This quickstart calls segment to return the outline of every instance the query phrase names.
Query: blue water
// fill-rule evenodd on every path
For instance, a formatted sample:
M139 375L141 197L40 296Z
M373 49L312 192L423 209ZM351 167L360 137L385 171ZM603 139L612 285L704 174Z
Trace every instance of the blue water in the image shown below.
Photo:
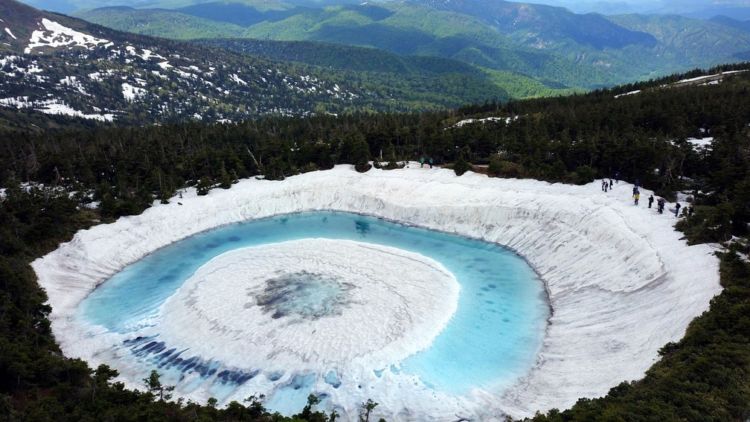
M434 388L456 394L464 393L473 387L490 388L518 377L533 365L543 337L549 310L542 283L524 260L507 249L494 244L440 232L407 226L375 218L340 212L312 212L274 217L230 225L195 235L159 250L124 269L94 291L82 303L79 314L89 322L103 326L114 332L136 335L138 329L155 322L148 319L177 288L201 266L214 257L237 248L308 238L347 239L384 245L418 253L438 261L454 274L461 286L458 309L452 319L430 348L388 368L371 368L378 377L385 370L417 375L424 383ZM221 386L263 374L263 368L241 371L221 371L220 365L209 356L191 357L154 339L134 338L130 346L136 355L150 356L154 367L176 367L183 372L196 371L203 377L222 375ZM332 372L317 375L332 385L346 383L347 374ZM306 391L295 385L292 392L306 399ZM310 385L309 375L304 375L298 385ZM269 381L281 375L267 373ZM270 398L278 403L282 396Z

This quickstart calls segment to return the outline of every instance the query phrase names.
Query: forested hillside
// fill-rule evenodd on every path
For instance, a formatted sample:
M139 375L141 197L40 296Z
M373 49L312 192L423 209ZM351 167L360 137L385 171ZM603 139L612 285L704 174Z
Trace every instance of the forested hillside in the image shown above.
M399 86L403 81L416 80L436 80L434 84L425 83L425 89L436 97L457 98L481 98L493 93L496 98L508 97L515 99L562 95L584 90L563 88L556 84L545 84L533 78L515 73L474 66L457 60L431 56L401 56L378 49L317 42L299 41L278 41L246 39L208 39L194 41L200 44L224 48L228 50L277 61L294 62L346 73L356 80L367 81L382 81L390 86Z
M268 115L296 116L377 111L399 112L432 110L495 99L502 100L510 96L490 76L478 69L468 72L444 67L435 71L414 71L407 74L375 72L362 73L353 70L324 68L300 63L281 62L215 48L118 32L79 20L36 10L12 0L0 0L0 16L4 18L2 37L11 38L0 46L0 107L40 111L48 114L76 116L95 121L131 124L175 122L190 119L200 121L238 121Z

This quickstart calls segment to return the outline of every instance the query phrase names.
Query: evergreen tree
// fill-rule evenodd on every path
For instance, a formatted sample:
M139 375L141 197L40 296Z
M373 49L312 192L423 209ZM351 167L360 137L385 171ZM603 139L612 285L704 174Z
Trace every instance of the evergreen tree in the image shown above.
M200 178L196 187L197 191L197 195L202 196L203 196L207 195L211 188L213 187L213 183L210 177L206 176Z

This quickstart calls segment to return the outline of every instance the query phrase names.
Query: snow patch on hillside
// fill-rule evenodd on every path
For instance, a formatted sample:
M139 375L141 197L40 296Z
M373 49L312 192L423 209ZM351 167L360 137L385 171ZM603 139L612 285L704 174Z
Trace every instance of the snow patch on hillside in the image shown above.
M693 83L700 82L706 80L714 80L722 78L724 76L729 75L746 72L748 70L738 70L734 71L728 71L715 74L708 75L691 78L683 79L676 82L675 84L680 84Z
M141 49L142 53L139 54L136 47L129 45L125 47L125 48L128 53L132 56L138 57L144 61L148 61L153 58L164 60L165 58L159 54L155 54L152 50L144 48Z
M619 94L614 96L615 99L625 96L635 95L640 93L642 91L640 90L633 90L635 91L630 91L625 93Z
M14 107L17 109L32 109L46 114L55 115L62 115L100 121L105 121L109 122L114 120L114 114L108 113L103 114L95 113L85 113L71 107L60 100L56 99L36 101L29 100L28 96L20 96L0 99L0 105L8 107Z
M128 83L122 83L122 89L123 97L128 101L134 101L139 98L143 97L147 92L145 89L138 87L132 85Z
M93 120L110 122L114 120L114 115L110 113L103 114L93 113L90 114L79 111L58 100L51 100L38 103L35 105L35 109L46 114L59 115L63 115Z
M232 81L240 85L247 86L247 82L242 79L236 74L232 74L230 78Z
M108 40L99 38L77 31L45 18L40 22L43 29L35 30L32 34L28 45L24 52L26 54L30 54L34 48L50 47L53 48L64 46L77 46L92 49L101 44L108 44Z
M694 148L699 149L703 149L710 148L713 142L714 138L712 137L706 137L702 138L690 138L686 139L687 142L693 145Z
M60 85L69 86L75 88L77 91L86 96L90 95L85 89L83 85L80 80L78 80L76 76L68 76L60 80Z
M17 40L17 38L8 27L5 27L5 32L11 37L15 40Z
M517 120L518 116L512 117L490 117L478 119L473 119L473 118L461 120L452 126L454 128L460 128L468 125L480 123L486 123L491 122L489 123L504 122L506 125L513 121Z

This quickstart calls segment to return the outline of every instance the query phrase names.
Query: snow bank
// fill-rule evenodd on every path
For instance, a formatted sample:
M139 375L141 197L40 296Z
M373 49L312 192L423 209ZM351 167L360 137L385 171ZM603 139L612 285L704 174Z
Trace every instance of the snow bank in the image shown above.
M197 197L193 191L167 205L155 206L139 216L125 217L113 223L78 232L72 241L33 263L41 284L47 291L52 309L52 328L65 354L95 361L103 358L78 345L81 334L72 317L79 302L102 281L149 253L182 238L224 224L285 213L314 210L335 210L358 212L495 242L512 248L526 258L546 283L553 312L536 366L517 383L503 391L476 390L457 401L444 400L438 395L428 406L412 397L389 396L372 398L382 404L379 409L399 420L419 419L417 408L433 418L453 418L458 414L485 420L499 418L505 413L518 417L533 415L534 411L569 407L580 397L599 397L622 381L640 378L658 357L657 351L664 344L682 337L689 322L708 308L710 299L720 291L717 260L708 245L687 246L673 227L675 217L632 205L630 198L631 185L621 183L605 195L597 182L581 187L526 180L491 179L473 172L457 178L450 170L416 168L358 174L346 165L330 170L296 176L281 182L246 179L229 190L214 190L206 197Z

